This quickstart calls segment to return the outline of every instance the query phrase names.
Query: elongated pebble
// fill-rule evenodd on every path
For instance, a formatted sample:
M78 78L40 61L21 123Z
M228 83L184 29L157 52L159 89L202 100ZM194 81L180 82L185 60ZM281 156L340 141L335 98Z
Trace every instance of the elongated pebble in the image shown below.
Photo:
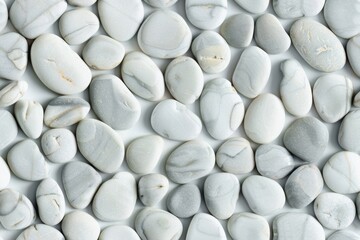
M192 219L189 226L186 236L186 240L212 239L213 240L226 240L227 238L224 230L222 226L218 220L216 218L209 214L205 213L197 213Z
M4 0L0 0L0 32L4 29L8 21L8 9L6 4Z
M99 238L99 240L119 240L123 239L132 240L140 240L140 238L135 231L131 228L127 226L121 225L114 225L107 227L101 231Z
M286 18L290 19L302 17L308 17L315 16L319 14L323 8L325 3L325 0L304 0L306 1L300 0L273 0L273 8L276 14L281 18Z
M65 239L61 232L56 229L56 228L42 224L36 224L24 230L16 239L17 240L30 240L34 239L39 240L47 240L51 238L53 240L65 240Z
M357 234L348 230L339 230L341 231L337 231L330 235L327 239L330 240L360 240L360 236Z
M359 91L355 96L353 100L353 105L358 108L360 107L360 96Z
M18 128L15 119L11 113L9 111L5 110L0 110L0 130L1 128L0 135L0 149L2 149L9 145L16 137L18 132Z
M0 159L0 190L1 190L7 187L10 181L11 177L10 169L5 161L1 156Z
M145 2L151 6L157 8L166 8L171 6L175 4L178 0L144 0L144 2Z
M80 211L73 211L67 214L66 214L63 220L61 225L62 231L64 235L67 240L78 240L82 239L93 240L97 240L100 234L100 227L98 223L92 216L87 213Z
M138 183L138 190L140 201L146 206L152 207L158 203L164 198L168 191L169 187L169 182L166 176L160 174L154 173L146 175L145 175L141 177Z
M357 76L360 76L360 63L358 59L357 58L358 54L360 54L360 36L357 35L357 36L352 37L347 43L346 48L347 56L351 67Z
M236 214L232 215L227 224L227 228L230 235L234 240L246 240L250 239L257 240L270 240L270 229L269 224L265 218L256 214L246 212L236 213Z
M358 153L360 153L360 148L359 144L357 144L360 139L360 126L359 122L360 114L360 110L355 110L349 112L342 121L339 129L338 136L338 142L341 147L346 150L351 151Z
M267 8L269 4L269 0L259 0L255 1L251 0L235 0L236 3L248 12L258 14L264 12Z
M74 6L83 7L88 7L94 4L97 0L67 0L68 3Z
M30 138L36 139L39 138L42 132L43 127L44 115L44 111L42 106L39 102L31 100L18 100L14 107L14 113L17 121L20 127L25 134Z
M187 218L191 217L196 214L199 210L201 203L201 194L199 188L195 184L187 183L189 184L180 185L167 195L167 207L170 212L176 216L180 218Z
M252 40L254 31L254 21L252 16L244 13L240 13L232 16L226 19L222 24L220 28L220 33L229 44L231 46L237 48L243 48L249 46Z
M25 94L28 88L28 86L27 82L23 81L14 81L9 83L4 87L0 90L0 107L7 107L12 105L22 98Z

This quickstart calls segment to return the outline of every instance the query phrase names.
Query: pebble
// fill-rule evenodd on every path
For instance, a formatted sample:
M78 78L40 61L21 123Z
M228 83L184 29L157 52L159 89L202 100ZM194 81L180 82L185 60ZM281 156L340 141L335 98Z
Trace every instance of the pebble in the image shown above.
M198 187L195 184L189 183L187 184L181 185L177 187L171 192L167 196L167 208L171 213L180 218L189 218L196 214L199 211L201 203L201 193Z
M38 181L47 178L49 173L48 165L44 157L40 151L36 143L33 140L27 139L15 144L10 150L7 155L8 164L12 172L18 177L24 180L31 181Z
M224 230L222 226L218 220L216 218L209 214L205 213L197 213L192 219L188 228L188 230L186 236L186 240L197 240L201 239L216 240L226 240L227 238Z
M108 227L107 227L101 231L101 233L99 237L99 240L120 240L124 239L129 240L140 240L140 238L135 231L131 228L127 226L119 225L113 225Z
M93 37L87 42L82 51L82 56L87 65L93 69L98 70L109 70L113 69L119 65L122 61L124 57L125 53L125 49L123 45L119 42L107 36L103 35L98 35Z
M55 129L51 129L45 132L41 138L41 144L42 150L46 158L50 161L54 163L65 163L71 161L75 156L77 152L77 148L76 141L74 134L70 130L63 128L59 128Z
M136 33L144 17L144 9L143 4L141 0L134 0L130 1L124 0L98 0L98 8L99 16L102 26L108 35L116 40L121 41L127 41L131 39Z
M90 110L90 104L82 98L74 96L61 96L53 99L49 102L45 110L44 117L44 121L47 126L53 128L61 128L65 127L70 126L84 119Z
M36 224L24 230L16 239L17 240L47 240L51 238L53 240L65 240L65 239L61 232L59 231L55 228L44 224Z
M342 69L346 62L346 56L344 48L338 38L326 27L320 23L309 18L303 18L296 21L291 27L290 32L290 36L293 44L296 49L303 58L309 65L317 70L324 72L332 72Z
M323 8L325 3L325 0L304 0L306 1L300 0L273 0L273 8L275 12L280 18L284 18L291 19L302 17L311 17L315 16L319 14Z
M163 74L159 68L151 58L139 51L134 51L126 55L123 62L121 66L121 72L122 78L127 87L135 94L149 101L159 101L164 95L165 87Z
M167 177L174 182L181 184L188 183L195 180L205 176L210 173L213 168L215 164L215 155L213 150L207 142L199 140L192 140L182 144L172 151L165 164L165 168Z
M151 207L156 205L157 204L164 198L168 191L169 187L169 182L167 178L163 175L155 173L145 175L141 177L138 183L138 190L140 201L146 206Z
M93 5L97 0L67 0L68 3L74 6L81 7L88 7Z
M144 53L152 57L165 59L178 57L187 52L190 47L192 38L191 31L184 19L178 14L170 10L156 10L145 19L140 28L137 37L139 46Z
M353 221L355 219L356 211L354 202L348 197L337 193L327 192L325 193L321 193L316 199L314 203L314 212L317 218L321 224L325 227L329 229L333 229L338 230L347 228Z
M33 39L39 36L47 31L60 17L67 9L67 4L65 0L51 0L43 1L39 2L38 0L15 0L10 9L9 14L10 20L13 26L26 38Z
M347 230L340 230L335 232L328 237L327 240L360 240L360 236L354 233Z
M10 170L7 164L3 158L1 156L0 158L0 190L1 190L7 187L10 182L11 176Z
M283 208L285 203L285 194L281 186L275 181L271 179L262 176L256 175L251 175L245 179L242 185L242 193L251 210L255 213L261 215L269 215Z
M250 46L243 51L237 64L232 77L232 82L236 90L243 95L248 98L254 98L258 96L263 90L267 84L270 76L271 68L271 62L269 57L267 53L261 49L255 46Z
M0 93L0 107L7 107L12 105L15 103L24 96L28 88L28 86L27 82L23 81L12 81L7 84L3 87L1 88Z
M322 176L320 170L314 165L305 165L297 168L289 177L286 182L285 186L285 190L287 201L291 207L299 209L307 206L320 194L322 190L324 185Z
M202 124L200 118L191 111L184 105L172 99L166 99L157 104L153 110L151 116L151 120L150 120L153 130L161 136L167 138L171 140L182 141L186 141L194 139L199 135L202 129ZM181 129L177 126L181 125L183 127ZM183 131L184 128L187 131Z
M360 90L355 96L353 100L353 105L357 108L359 108L360 106L360 96L359 92L360 94Z
M129 129L136 124L140 117L141 111L141 107L139 102L120 79L114 75L107 74L105 75L100 75L94 78L91 83L89 88L90 100L92 109L99 118L100 120L117 130L122 130ZM107 98L103 98L106 94Z
M95 216L99 219L103 221L117 221L129 218L133 212L136 203L137 195L136 180L130 173L126 172L120 172L115 174L113 178L103 183L98 190L95 195L92 204L92 209Z
M227 0L185 0L185 9L186 15L189 21L196 27L202 29L209 30L214 29L220 26L226 18L228 5Z
M289 48L291 44L291 41L289 36L284 29L281 23L273 14L265 13L259 17L256 21L254 37L257 44L269 54L278 54L286 52Z
M230 62L231 58L231 52L229 46L223 37L216 32L212 31L203 31L194 39L192 43L191 50L203 71L210 74L219 73L224 71L228 66Z
M204 183L204 199L207 207L209 211L212 215L218 219L227 219L233 215L235 211L236 204L239 197L240 191L240 185L239 181L235 175L230 173L214 173L207 177Z
M93 168L89 165L85 163L77 161L75 161L66 164L62 171L62 181L66 196L70 204L73 208L82 209L87 207L91 201L101 183L102 179L99 173Z
M267 8L269 4L269 0L256 0L258 1L250 0L235 0L236 3L240 6L247 11L251 13L258 14L264 12Z
M39 138L42 132L43 127L44 111L42 106L39 102L31 100L18 100L14 107L14 113L17 121L20 127L25 134L30 138L35 139Z
M338 136L338 142L341 147L346 150L351 151L358 153L360 153L360 146L358 143L360 140L360 124L359 120L360 116L360 110L355 110L349 112L342 121L339 129Z
M7 188L0 191L0 222L6 230L17 230L26 228L31 225L34 221L36 217L35 209L34 209L33 205L29 199L24 195L16 191L9 188Z
M152 171L158 163L162 154L164 146L164 139L157 135L148 135L144 136L138 138L134 140L127 146L126 153L126 161L129 168L134 172L138 174L148 174L152 172Z
M292 153L298 157L302 160L308 162L315 162L319 160L323 155L328 144L329 140L329 133L327 127L322 122L315 118L310 116L299 118L290 124L290 125L285 131L283 138L283 142L285 147Z
M1 47L0 52L0 59L2 67L0 69L0 77L10 80L14 80L16 81L21 79L25 72L28 62L28 44L25 38L19 34L15 32L11 32L0 35L0 43ZM3 16L0 9L0 19ZM1 0L0 2L0 7L1 9Z
M175 4L178 0L144 0L144 2L145 2L151 6L157 8L166 8L171 6Z
M170 239L172 240L176 240L180 239L183 229L182 223L178 218L171 214L165 211L159 209L149 208L143 208L137 215L135 219L135 227L136 231L142 240L166 240Z
M73 45L77 45L81 44L85 42L93 36L98 30L100 25L99 20L95 14L88 10L84 8L80 8L68 11L62 15L59 21L59 30L62 37L68 44Z
M48 178L42 181L38 186L36 192L36 204L37 202L39 216L42 222L48 225L52 226L56 225L61 222L65 214L65 199L62 191L60 187L54 179Z
M221 170L229 173L238 174L242 174L249 173L253 170L255 166L254 157L254 153L248 140L244 138L240 137L234 137L236 138L231 138L225 141L219 148L216 153L216 163Z
M240 212L242 213L237 213L232 216L228 221L227 226L228 231L233 240L246 240L250 239L257 240L270 240L270 229L269 225L267 221L264 217L251 213L245 212Z
M252 40L254 31L254 20L252 16L244 13L240 13L232 16L226 19L223 23L220 28L220 33L230 46L237 48L244 48L249 46Z
M347 56L351 67L357 76L360 76L360 64L358 60L357 59L358 54L360 54L360 36L354 36L354 37L350 39L347 43L346 48Z
M0 0L0 32L4 29L7 23L8 19L8 9L6 4L4 0Z
M356 193L360 191L360 177L357 173L360 169L360 157L358 154L351 152L343 151L335 154L327 161L323 168L323 177L326 184L329 188L335 192L343 194L347 194Z
M253 141L257 143L262 144L269 143L276 139L280 134L284 127L285 121L285 111L281 101L278 97L274 95L269 93L265 93L260 95L250 103L244 118L244 128L247 136Z
M220 140L228 139L239 127L243 119L245 110L243 102L241 98L233 87L230 81L224 78L217 78L207 82L205 85L200 98L200 111L203 122L209 134L214 138Z
M73 211L67 214L66 214L62 222L61 227L66 240L78 240L82 239L91 240L97 240L99 236L100 232L100 227L98 223L92 216L87 213L80 211Z
M122 163L124 158L125 149L124 148L124 144L120 135L114 130L110 127L104 123L94 119L85 119L80 122L77 127L76 132L76 138L78 147L82 155L95 167L99 170L106 173L113 173L117 171Z
M90 83L92 74L89 68L76 52L74 52L66 42L59 37L53 34L43 34L34 41L31 48L31 59L33 68L37 76L46 87L59 94L76 94L84 91ZM28 2L34 1L32 0Z
M2 131L0 135L0 150L3 149L11 143L13 142L13 141L16 137L18 132L18 128L15 120L13 116L9 111L2 109L0 109L0 129L6 129L6 131Z
M195 102L200 96L202 92L204 84L204 76L202 71L200 67L197 62L193 59L189 57L185 56L180 56L169 63L166 69L165 74L165 81L167 88L173 97L178 101L184 104L191 104Z

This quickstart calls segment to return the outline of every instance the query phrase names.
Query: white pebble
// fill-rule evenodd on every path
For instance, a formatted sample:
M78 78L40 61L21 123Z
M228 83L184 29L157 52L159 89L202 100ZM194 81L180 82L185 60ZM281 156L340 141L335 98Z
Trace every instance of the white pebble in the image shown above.
M99 240L120 240L124 239L129 240L140 240L140 238L135 231L131 228L127 226L121 225L113 225L108 227L107 227L101 231L101 233L99 237Z
M30 138L37 139L41 135L43 127L44 115L44 111L42 106L39 102L30 100L20 100L15 104L14 109L14 113L17 121L23 132Z
M67 0L68 3L74 6L83 7L88 7L94 4L97 0Z
M146 206L152 207L153 206L157 204L164 198L168 191L169 187L169 182L167 178L163 175L155 173L145 175L141 177L138 183L138 190L140 201Z
M360 76L360 63L357 57L360 53L360 36L356 35L358 36L355 36L348 41L346 47L347 56L351 67L357 76Z
M267 8L269 4L269 0L255 0L257 1L251 0L236 0L234 1L242 7L242 8L251 13L259 14L260 13L264 12Z
M1 109L0 112L0 129L6 129L6 131L2 131L0 135L0 149L3 149L11 143L13 142L13 141L16 137L18 132L18 128L15 120L12 114L6 110Z
M24 96L28 88L28 83L24 81L12 81L0 90L0 107L7 107L12 105L15 103Z
M349 112L342 121L342 122L339 129L338 136L338 142L341 147L346 150L351 151L358 153L360 153L360 145L358 144L360 140L360 133L359 135L360 128L360 124L359 120L360 116L360 110L356 110Z
M171 6L175 4L178 0L144 0L144 2L145 2L151 6L157 8L166 8Z
M8 21L8 9L6 4L4 0L0 0L0 32L4 29Z
M327 240L360 240L360 236L355 233L348 230L340 230L335 232L328 237Z
M0 190L1 190L7 187L10 182L11 176L10 170L7 164L3 158L1 156L0 158Z
M98 223L92 216L87 213L80 211L73 211L67 214L66 214L62 222L61 227L62 231L64 235L67 240L78 240L82 239L91 240L97 240L99 236L100 232L100 227Z
M167 208L171 213L180 218L187 218L191 217L198 212L201 205L201 193L199 189L195 184L190 183L188 184L181 185L174 189L171 193L167 195Z
M34 239L39 240L48 240L51 235L51 240L65 240L65 239L61 232L56 229L56 228L42 224L36 224L24 230L16 239L17 240L30 240Z
M325 3L325 0L273 0L273 8L276 14L281 18L290 18L309 17L315 16L319 14L323 8Z
M209 214L203 213L197 213L192 219L188 228L188 230L186 236L186 240L198 240L202 239L221 240L226 240L227 238L224 230L222 226L218 220L216 218Z

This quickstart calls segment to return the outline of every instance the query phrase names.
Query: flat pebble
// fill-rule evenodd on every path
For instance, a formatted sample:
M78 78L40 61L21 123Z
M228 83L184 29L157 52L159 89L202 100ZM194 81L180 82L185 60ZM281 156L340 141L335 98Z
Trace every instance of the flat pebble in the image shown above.
M327 240L360 240L360 236L353 232L346 230L340 230L335 232L328 237Z
M18 132L18 128L15 120L13 116L9 111L1 109L0 112L0 129L6 129L6 131L2 131L0 135L0 149L3 149L11 143L13 142L13 141L16 137Z
M222 24L220 28L220 33L230 46L237 48L243 48L249 46L252 40L254 31L254 21L252 16L244 13L240 13L232 16L226 19Z
M189 184L180 185L167 195L167 208L171 213L180 218L187 218L191 217L196 214L199 210L201 203L201 193L198 187L191 183L187 183Z
M210 145L206 142L198 140L193 140L184 143L172 151L165 164L166 175L167 175L169 179L176 183L182 184L187 183L205 176L210 173L213 168L215 164L215 155L213 150Z
M32 239L41 240L46 240L50 239L55 240L65 240L65 239L61 232L56 229L56 228L42 224L36 224L24 230L16 239L17 240L34 240Z
M0 0L0 32L4 29L8 21L8 9L6 4L4 0Z
M220 73L226 69L230 62L231 56L231 52L229 46L223 37L216 32L212 31L203 31L194 39L192 43L191 50L203 71L211 74L216 73Z
M161 136L173 140L182 141L186 141L194 139L199 135L202 129L202 124L200 118L196 115L183 104L171 99L167 99L162 101L156 105L151 115L151 120L150 120L153 130ZM179 125L183 126L180 130ZM187 131L183 131L184 128Z
M286 18L290 19L302 17L310 17L315 16L319 14L323 8L325 3L325 0L304 0L306 1L300 0L273 0L273 8L276 14L281 18Z
M100 227L98 223L92 216L87 213L80 211L73 211L67 214L66 214L62 222L61 227L64 235L67 240L78 240L82 239L91 240L97 240L99 236L100 232Z
M144 0L144 2L145 2L151 6L157 8L166 8L171 6L175 4L178 0Z
M141 111L140 103L119 78L114 75L107 74L105 75L100 75L94 78L91 83L89 88L90 100L92 109L99 118L100 119L114 129L121 130L129 129L134 126L140 117ZM106 95L106 98L102 97Z
M20 80L21 81L13 81L7 84L3 87L0 90L0 107L7 107L12 105L15 103L24 96L28 88L28 83L24 81Z
M351 67L357 76L360 76L360 63L357 57L360 53L360 36L354 36L354 37L350 39L347 43L346 48L347 56Z
M93 5L97 0L67 0L68 3L74 6L83 7L88 7Z
M269 4L269 0L256 0L258 1L250 0L235 0L236 3L248 12L258 14L264 12L267 8Z
M39 138L42 132L43 127L44 111L42 106L39 102L31 100L18 100L14 107L14 113L17 121L23 132L30 138L36 139Z
M3 158L1 156L0 158L0 190L1 190L7 187L10 182L11 176L10 170L7 164Z
M99 238L99 240L120 240L124 239L129 240L140 240L140 238L135 231L131 228L127 226L121 225L114 225L107 227L101 231Z
M186 236L186 240L197 240L201 239L222 240L226 240L227 238L224 230L222 226L218 220L216 218L209 214L205 213L197 213L192 219L188 228L188 230Z
M169 182L166 176L160 174L154 173L146 175L145 175L141 177L138 183L138 190L140 201L146 206L152 207L159 203L165 196L167 194L169 187Z
M360 153L360 147L358 143L360 140L360 124L359 120L360 116L360 110L355 110L349 112L342 121L339 129L338 138L338 142L341 147L346 150L351 151L358 153Z

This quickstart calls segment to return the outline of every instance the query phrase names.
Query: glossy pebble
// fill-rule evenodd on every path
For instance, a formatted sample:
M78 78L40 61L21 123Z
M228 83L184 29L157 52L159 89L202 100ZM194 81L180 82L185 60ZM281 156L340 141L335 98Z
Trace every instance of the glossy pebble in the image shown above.
M169 187L169 182L166 176L160 174L154 173L146 175L145 175L141 177L138 183L138 190L140 201L146 206L152 207L159 203L165 196L167 194Z
M240 13L230 17L226 19L223 23L220 28L220 33L228 43L231 46L237 48L243 48L249 46L252 40L254 31L254 21L252 16L244 13Z
M41 134L43 129L44 111L42 106L39 102L31 100L18 100L14 107L14 113L17 121L23 132L30 138L36 139L40 137Z

